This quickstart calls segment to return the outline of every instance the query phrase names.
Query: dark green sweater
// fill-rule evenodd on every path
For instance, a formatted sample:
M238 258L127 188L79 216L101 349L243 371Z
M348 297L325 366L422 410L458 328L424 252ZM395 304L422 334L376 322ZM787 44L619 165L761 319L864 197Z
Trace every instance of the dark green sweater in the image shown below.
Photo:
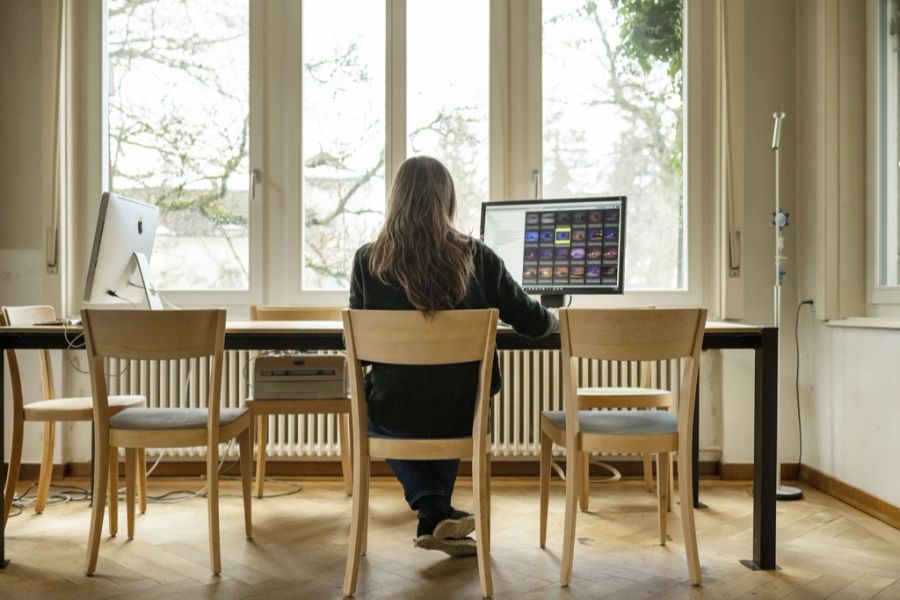
M425 366L374 364L366 380L369 418L379 426L399 433L417 436L466 436L471 430L478 373L477 363L449 365ZM558 322L555 316L529 297L507 271L502 261L490 248L475 239L474 268L465 297L456 309L499 308L500 319L525 336L537 338L556 331ZM360 248L354 257L350 294L350 308L414 310L400 284L384 284L369 272L368 244ZM490 394L496 394L502 386L497 357L495 352Z

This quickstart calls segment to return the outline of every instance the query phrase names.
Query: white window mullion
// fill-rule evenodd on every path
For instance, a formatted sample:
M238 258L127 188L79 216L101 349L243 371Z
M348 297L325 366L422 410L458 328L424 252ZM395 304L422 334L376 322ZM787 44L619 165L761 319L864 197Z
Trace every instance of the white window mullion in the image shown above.
M385 125L386 129L385 148L385 202L389 196L394 174L406 157L406 124L407 120L406 105L407 84L406 79L406 0L386 0L386 83L385 88L386 96Z
M251 95L251 109L257 97L263 110L255 112L262 124L258 129L266 135L260 142L263 150L257 163L261 172L257 188L257 199L263 203L266 228L261 232L263 253L265 304L293 304L301 287L302 205L300 161L302 132L301 113L301 72L299 68L302 19L300 0L274 3L261 0L251 0L251 7L256 8L251 14L251 52L255 47L257 60L250 65L257 70L257 79L251 79L257 96ZM254 18L262 22L258 29L254 25ZM254 40L254 33L260 36Z
M542 6L541 0L507 0L505 9L508 29L508 71L507 104L498 110L506 110L507 134L503 151L506 156L505 173L505 195L501 197L492 196L492 200L518 200L535 198L535 176L540 177L542 170ZM495 108L493 114L498 114Z

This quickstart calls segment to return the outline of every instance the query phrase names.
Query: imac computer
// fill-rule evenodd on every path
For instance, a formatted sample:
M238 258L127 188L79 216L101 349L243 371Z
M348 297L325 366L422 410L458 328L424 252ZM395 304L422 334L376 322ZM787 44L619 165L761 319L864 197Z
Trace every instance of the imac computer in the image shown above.
M541 295L541 303L548 307L562 307L565 294L619 294L623 293L626 197L620 196L572 199L488 202L482 204L481 239L503 259L507 269L526 292Z
M103 193L86 280L84 298L85 302L93 305L126 302L137 304L145 299L151 309L163 309L160 296L150 281L149 263L159 217L158 207L111 193Z

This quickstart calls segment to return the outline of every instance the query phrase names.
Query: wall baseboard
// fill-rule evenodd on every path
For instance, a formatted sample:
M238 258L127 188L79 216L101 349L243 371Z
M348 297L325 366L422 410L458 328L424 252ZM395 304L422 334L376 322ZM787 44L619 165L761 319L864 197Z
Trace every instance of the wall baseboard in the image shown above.
M754 477L754 467L753 463L722 463L720 466L721 480L747 481L753 481ZM781 464L781 479L784 481L798 481L799 466L796 464Z
M269 459L266 465L266 475L272 477L304 477L321 478L341 476L341 463L336 460L316 460L306 461ZM492 476L503 477L539 477L539 462L530 458L526 460L510 460L496 459L492 461ZM161 461L151 476L168 477L203 476L206 471L206 461ZM86 478L90 475L90 462L78 462L54 466L54 479L66 476ZM605 460L603 461L619 470L624 478L641 478L644 471L640 460ZM721 475L719 462L703 461L699 464L701 477L711 477L716 478ZM39 470L39 464L23 464L20 473L20 480L37 479ZM389 476L393 473L384 461L372 461L371 474L377 476ZM239 466L234 462L227 461L222 472L231 475L239 474ZM471 475L471 462L463 461L460 468L460 475L467 476ZM598 476L608 475L607 471L596 465L591 465L591 474ZM120 462L120 470L125 469Z
M40 468L40 463L24 463L20 465L19 481L36 480L39 478ZM68 476L72 476L71 469L71 464L61 465L63 464L56 464L53 466L52 479L59 479ZM8 472L8 463L4 462L4 470ZM88 465L88 463L83 464Z
M826 474L811 466L803 465L800 473L801 481L861 511L882 521L895 528L900 529L900 508L871 494Z
M781 464L782 481L800 481L900 530L900 507L894 505L807 465ZM267 477L282 477L336 478L341 476L341 462L334 460L300 461L296 460L272 460L267 461ZM701 477L718 478L731 481L753 481L753 463L722 463L705 461L700 463ZM492 462L492 476L503 477L539 477L539 463L535 460L507 460L497 459ZM152 476L165 477L199 477L205 474L205 461L163 461L157 467ZM90 473L90 465L87 461L54 466L53 478L73 477L88 478ZM642 462L634 460L607 460L606 462L620 471L624 477L636 479L642 477ZM20 480L38 480L40 464L22 464L20 470ZM391 470L384 461L372 461L371 471L373 476L391 476ZM240 473L237 464L228 463L222 472L232 475ZM459 473L464 476L471 476L471 462L463 461ZM591 475L603 476L609 474L600 467L592 464Z

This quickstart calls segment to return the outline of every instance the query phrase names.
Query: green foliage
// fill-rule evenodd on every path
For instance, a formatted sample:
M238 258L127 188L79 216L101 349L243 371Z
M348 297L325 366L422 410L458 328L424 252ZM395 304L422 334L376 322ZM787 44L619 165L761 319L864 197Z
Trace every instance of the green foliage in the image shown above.
M649 73L654 62L662 62L668 65L668 73L675 87L679 89L682 85L683 29L683 0L610 0L611 4L617 11L620 19L622 40L621 49L624 55L637 63L645 73ZM596 10L596 0L588 0L585 5L585 10L589 11Z
M893 0L892 5L888 7L889 15L889 32L892 37L898 34L898 28L900 28L900 0Z

